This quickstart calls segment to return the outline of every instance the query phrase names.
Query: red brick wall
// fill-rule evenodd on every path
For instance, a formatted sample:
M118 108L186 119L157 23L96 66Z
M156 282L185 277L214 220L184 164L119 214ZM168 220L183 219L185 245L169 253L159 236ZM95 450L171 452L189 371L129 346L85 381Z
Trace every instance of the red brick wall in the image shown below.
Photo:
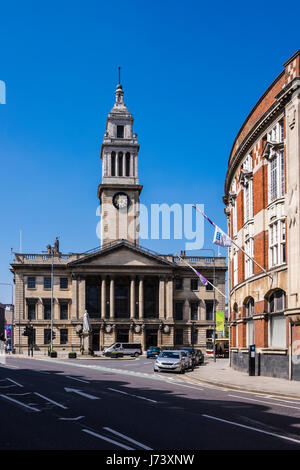
M254 258L263 268L267 269L268 265L268 231L264 231L254 236ZM263 271L255 264L254 265L254 274L257 274Z
M258 319L254 321L255 334L254 339L255 337L255 343L256 347L267 347L268 345L268 321L265 319Z
M243 189L238 193L237 198L237 231L239 231L242 227L244 223L244 212L243 201L244 195L244 191Z
M238 329L238 347L246 347L246 324L244 323L240 323L237 325Z
M246 121L245 121L238 134L230 155L230 160L235 153L241 143L248 133L252 128L255 124L276 100L276 96L282 89L282 87L285 82L285 76L283 71L275 80L271 85L269 91L268 89L258 102L256 106L252 110Z
M268 188L267 181L267 165L262 165L253 175L253 214L254 216L267 206L267 192Z
M245 257L243 252L239 251L238 252L238 283L242 282L244 280L245 274L245 266L244 257ZM245 248L243 247L242 247L243 249Z

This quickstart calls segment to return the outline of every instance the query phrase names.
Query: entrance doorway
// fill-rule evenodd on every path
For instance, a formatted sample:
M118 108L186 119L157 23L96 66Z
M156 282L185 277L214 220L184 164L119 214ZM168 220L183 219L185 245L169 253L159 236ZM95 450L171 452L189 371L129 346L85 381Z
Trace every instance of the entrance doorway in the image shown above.
M148 348L151 346L157 346L158 340L158 330L146 329L146 348Z
M100 331L98 330L92 330L92 350L95 351L99 351L100 349Z
M129 329L117 329L117 342L129 342Z

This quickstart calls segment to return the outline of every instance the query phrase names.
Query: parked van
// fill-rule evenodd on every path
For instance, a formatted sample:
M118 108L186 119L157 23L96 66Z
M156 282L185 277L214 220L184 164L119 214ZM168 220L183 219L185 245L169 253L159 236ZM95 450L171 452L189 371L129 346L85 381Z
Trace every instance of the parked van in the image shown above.
M132 356L137 357L142 354L142 350L141 345L140 343L129 343L117 342L108 347L103 350L103 354L108 356L112 353L123 353L124 355L128 355Z

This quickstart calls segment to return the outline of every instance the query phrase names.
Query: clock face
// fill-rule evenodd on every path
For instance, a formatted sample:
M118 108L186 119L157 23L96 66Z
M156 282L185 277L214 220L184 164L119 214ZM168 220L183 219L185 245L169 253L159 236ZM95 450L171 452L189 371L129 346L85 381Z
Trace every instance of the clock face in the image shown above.
M126 193L120 192L118 193L116 193L113 197L113 203L116 208L120 210L121 209L126 209L128 208L130 203L130 199L128 195Z

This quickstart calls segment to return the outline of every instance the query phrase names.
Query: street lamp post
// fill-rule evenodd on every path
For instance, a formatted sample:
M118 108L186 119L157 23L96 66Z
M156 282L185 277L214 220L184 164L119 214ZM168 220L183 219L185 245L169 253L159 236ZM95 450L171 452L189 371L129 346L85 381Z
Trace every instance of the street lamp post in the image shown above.
M215 290L213 287L213 354L214 362L216 362L216 317L215 298ZM198 251L209 251L213 253L213 269L214 267L213 274L213 284L215 287L215 259L216 255L215 254L215 250L212 248L203 248Z

